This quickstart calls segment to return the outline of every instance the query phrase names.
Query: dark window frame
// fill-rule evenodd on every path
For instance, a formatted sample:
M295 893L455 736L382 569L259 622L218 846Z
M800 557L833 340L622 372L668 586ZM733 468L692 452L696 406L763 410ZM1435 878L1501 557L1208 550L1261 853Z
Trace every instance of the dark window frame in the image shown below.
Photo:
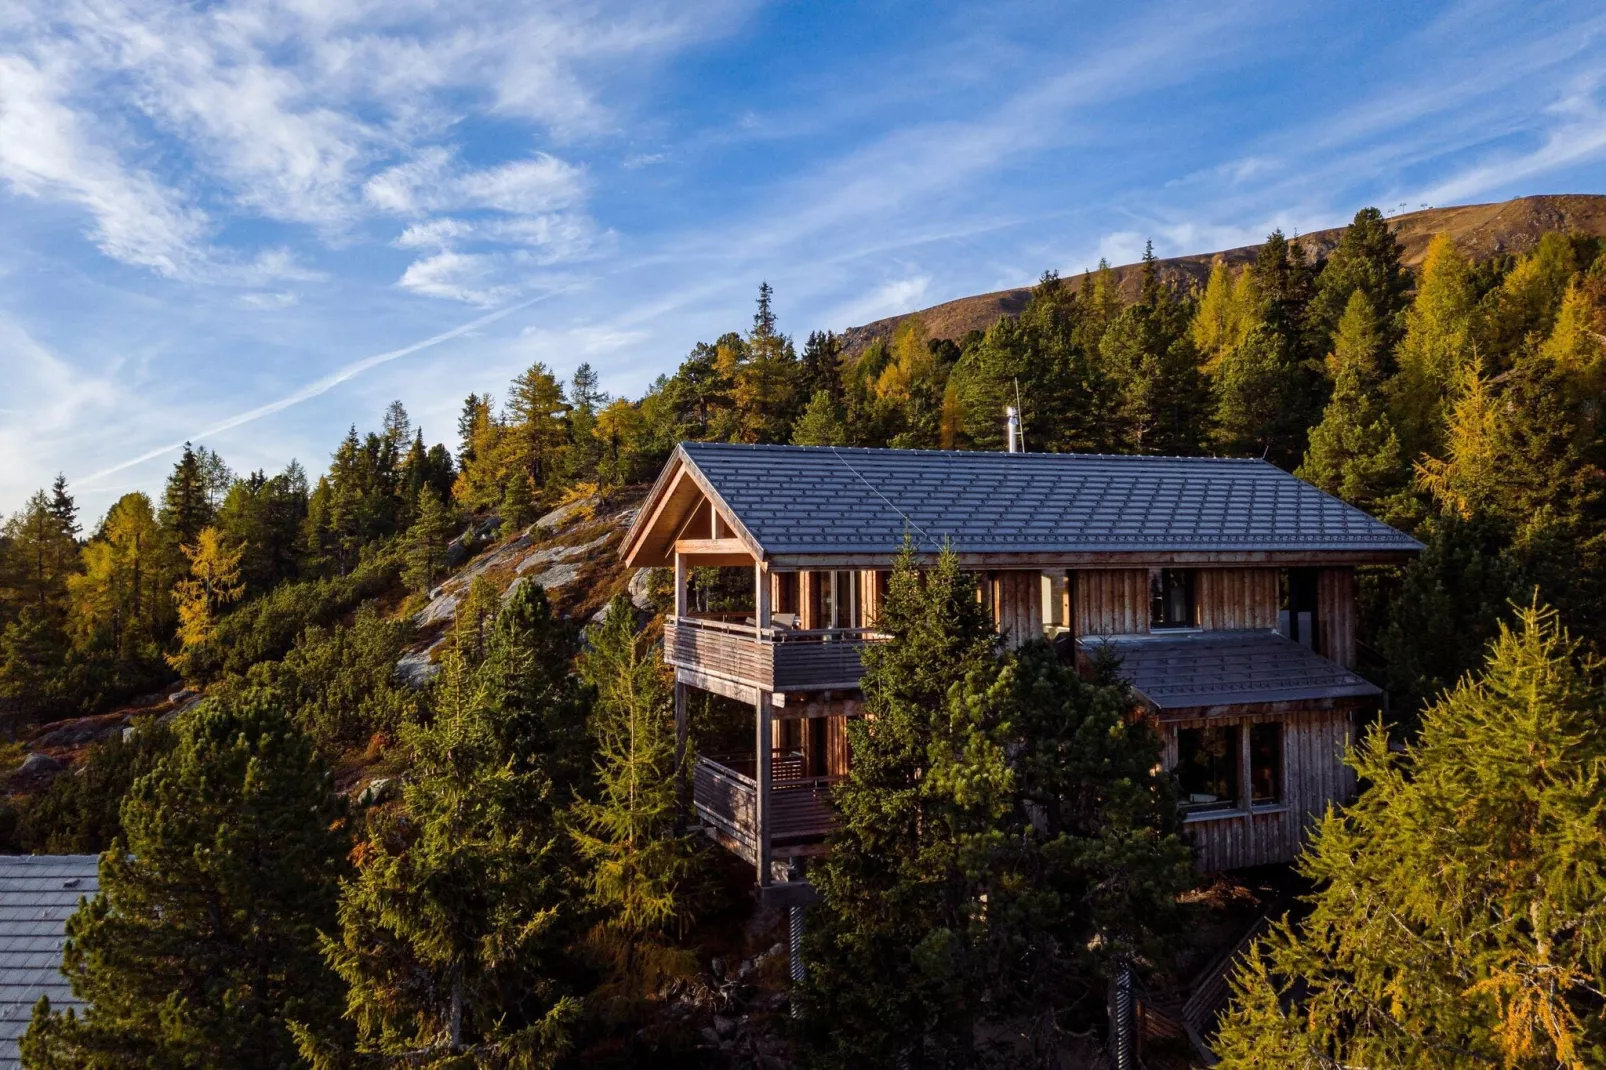
M1160 568L1150 572L1150 631L1191 629L1197 626L1196 569ZM1182 611L1178 614L1177 595L1183 602Z
M1190 814L1242 810L1242 766L1243 726L1233 723L1177 729L1177 759L1173 772L1177 783L1183 810ZM1207 765L1197 760L1198 755L1206 752L1202 742L1216 734L1225 737L1222 746L1209 749L1222 751ZM1194 795L1215 795L1213 799L1193 799ZM1221 787L1224 791L1212 791L1210 787ZM1191 744L1186 741L1190 737L1199 741ZM1195 773L1202 768L1209 770Z
M1249 800L1252 807L1270 807L1283 805L1286 800L1286 760L1285 727L1282 721L1265 721L1250 724L1246 734L1249 770ZM1269 785L1270 794L1262 794L1262 781ZM1269 771L1263 779L1262 770Z

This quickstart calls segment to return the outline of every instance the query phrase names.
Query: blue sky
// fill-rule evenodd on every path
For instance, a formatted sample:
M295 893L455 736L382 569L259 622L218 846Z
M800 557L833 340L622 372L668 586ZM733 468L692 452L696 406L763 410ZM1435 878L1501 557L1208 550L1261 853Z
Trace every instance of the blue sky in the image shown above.
M1545 192L1606 192L1606 10L1593 3L874 3L493 3L398 0L14 0L0 7L0 512L63 470L92 516L128 489L157 490L186 438L214 447L238 470L277 469L294 456L316 473L348 424L374 428L387 401L400 397L431 440L453 440L456 411L468 391L496 391L537 359L565 375L589 360L612 392L636 395L698 342L747 325L759 280L772 283L783 330L802 336L1094 264L1134 260L1148 237L1162 256L1247 244L1277 225L1290 232L1340 224L1368 203L1393 211Z

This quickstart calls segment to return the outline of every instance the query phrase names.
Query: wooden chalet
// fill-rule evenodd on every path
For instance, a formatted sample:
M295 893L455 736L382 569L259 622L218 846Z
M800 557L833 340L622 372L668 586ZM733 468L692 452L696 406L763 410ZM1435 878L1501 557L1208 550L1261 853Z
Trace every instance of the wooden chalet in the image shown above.
M1404 562L1422 549L1415 540L1261 460L935 451L683 443L670 457L620 551L632 567L674 567L675 606L665 625L664 655L676 674L677 725L685 734L688 689L697 688L749 704L755 709L753 747L738 755L701 755L694 770L694 808L710 834L754 864L761 887L782 884L794 859L819 852L833 825L829 788L849 770L846 719L860 714L861 651L879 638L874 625L889 569L907 533L928 560L946 543L975 575L1002 637L1011 646L1045 636L1074 644L1082 659L1111 654L1164 739L1164 763L1176 778L1200 866L1208 871L1290 860L1313 817L1354 790L1342 758L1359 710L1375 706L1381 692L1355 672L1356 567ZM711 567L750 570L752 598L736 613L697 612L687 596L690 570Z

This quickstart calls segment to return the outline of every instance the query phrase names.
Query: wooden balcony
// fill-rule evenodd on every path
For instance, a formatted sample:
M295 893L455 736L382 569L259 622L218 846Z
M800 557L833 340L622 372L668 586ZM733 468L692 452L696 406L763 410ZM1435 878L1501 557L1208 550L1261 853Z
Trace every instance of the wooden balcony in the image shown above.
M861 654L867 644L882 638L870 629L827 629L807 630L778 627L761 628L741 620L726 620L701 617L683 617L666 620L664 645L666 663L710 677L733 681L766 692L801 692L857 689L863 672Z
M799 751L773 751L768 820L771 858L816 853L827 835L836 827L837 819L829 801L830 789L841 777L804 777L804 757ZM757 863L760 832L757 816L757 788L754 757L748 756L699 756L693 774L693 799L697 815L720 842L750 862Z

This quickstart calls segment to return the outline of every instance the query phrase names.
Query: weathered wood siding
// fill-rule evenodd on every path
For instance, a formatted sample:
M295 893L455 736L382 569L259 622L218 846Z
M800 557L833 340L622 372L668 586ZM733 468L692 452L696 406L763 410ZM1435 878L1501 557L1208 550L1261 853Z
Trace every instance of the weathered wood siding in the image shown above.
M1119 569L1115 570L1076 570L1071 577L1072 616L1074 632L1078 635L1114 635L1147 633L1149 629L1149 574L1147 569Z
M1354 568L1322 569L1317 575L1317 599L1316 650L1330 660L1347 668L1354 668L1356 663L1356 643L1357 607L1356 574Z
M1004 570L990 573L987 580L989 601L995 626L1005 640L1006 647L1015 648L1043 636L1041 574L1038 570Z
M1249 723L1280 720L1283 725L1284 762L1284 795L1281 807L1198 816L1187 820L1183 829L1195 847L1198 868L1207 872L1289 861L1299 853L1303 837L1329 804L1347 801L1354 793L1354 774L1343 763L1343 752L1352 739L1352 710L1340 709L1245 717L1168 721L1160 725L1164 746L1163 763L1168 770L1177 763L1177 729L1236 723L1245 732Z
M1277 569L1244 568L1240 569L1202 569L1195 572L1195 601L1198 626L1207 630L1244 629L1276 629L1278 622L1279 594L1279 574Z

